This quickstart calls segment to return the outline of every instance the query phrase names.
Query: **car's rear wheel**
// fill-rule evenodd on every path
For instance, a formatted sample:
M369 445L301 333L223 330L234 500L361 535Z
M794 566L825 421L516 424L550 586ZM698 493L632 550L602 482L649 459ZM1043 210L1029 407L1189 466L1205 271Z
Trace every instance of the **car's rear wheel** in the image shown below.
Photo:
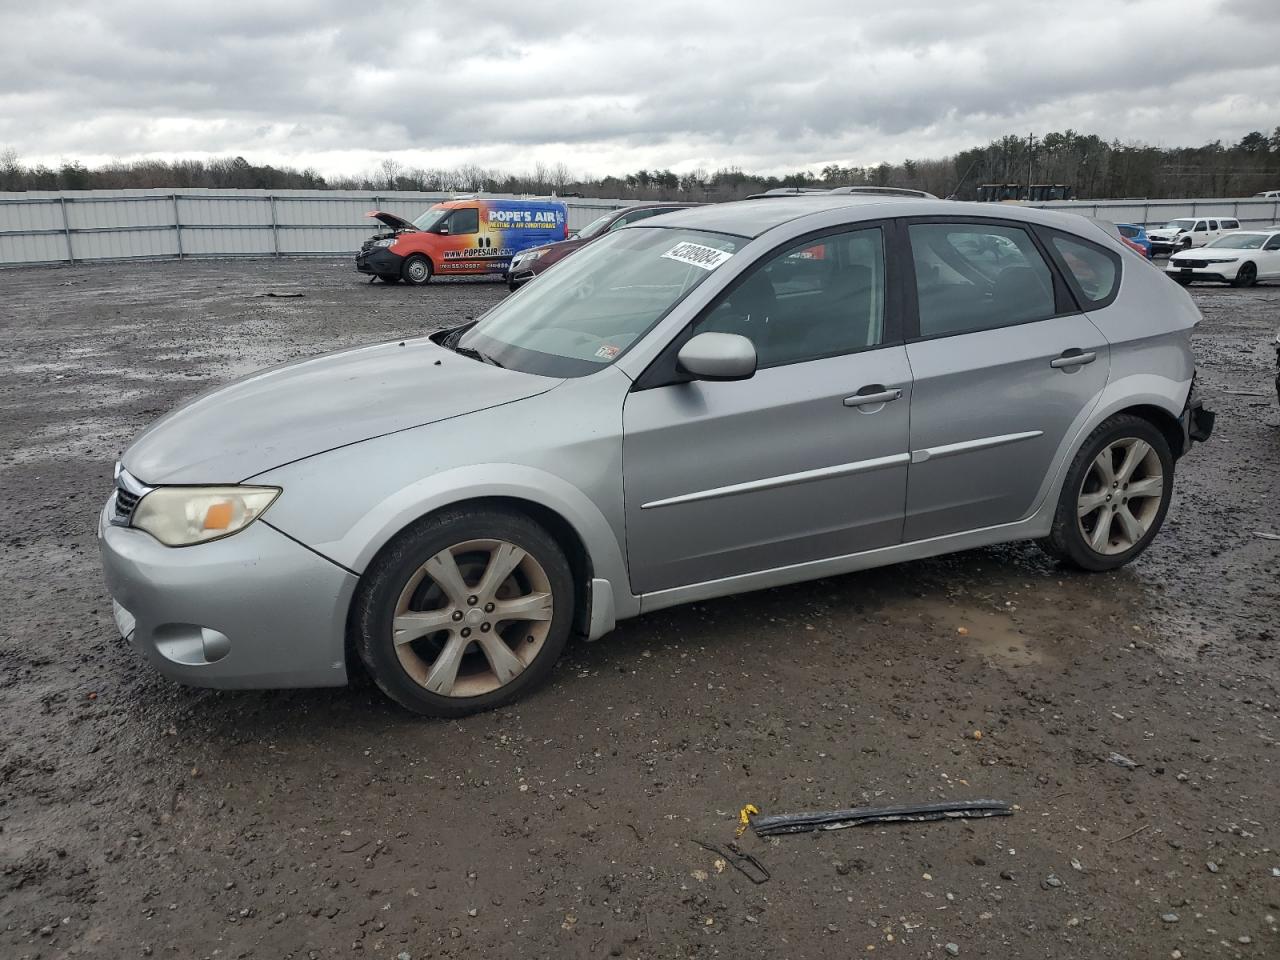
M415 254L406 259L401 269L402 280L411 285L424 285L431 280L433 272L430 260L421 254Z
M1108 420L1094 430L1074 459L1061 492L1050 535L1037 542L1051 557L1089 571L1112 570L1127 563L1146 549L1163 523L1172 494L1174 459L1165 435L1146 419L1123 413Z
M497 510L457 511L428 517L407 529L380 554L364 576L354 611L355 642L361 658L381 690L406 708L430 716L457 717L496 707L513 700L545 680L568 639L576 597L571 569L561 549L544 529L518 513Z
M1239 269L1236 276L1232 281L1232 285L1236 287L1246 287L1254 285L1257 281L1257 270L1256 265L1251 262L1245 262Z

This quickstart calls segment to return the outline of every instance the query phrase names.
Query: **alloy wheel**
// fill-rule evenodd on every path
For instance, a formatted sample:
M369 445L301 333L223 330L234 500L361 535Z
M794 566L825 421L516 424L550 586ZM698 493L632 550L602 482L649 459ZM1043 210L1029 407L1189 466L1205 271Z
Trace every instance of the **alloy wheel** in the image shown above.
M1085 473L1078 499L1077 517L1081 535L1094 552L1106 555L1120 554L1130 550L1142 540L1158 517L1164 494L1164 476L1160 456L1149 443L1134 437L1124 437L1111 442L1099 452Z
M544 568L530 552L508 541L487 539L462 542L436 553L418 568L401 591L392 621L392 637L397 657L407 674L424 689L441 696L472 697L492 692L510 683L533 662L548 637L554 608L551 584Z

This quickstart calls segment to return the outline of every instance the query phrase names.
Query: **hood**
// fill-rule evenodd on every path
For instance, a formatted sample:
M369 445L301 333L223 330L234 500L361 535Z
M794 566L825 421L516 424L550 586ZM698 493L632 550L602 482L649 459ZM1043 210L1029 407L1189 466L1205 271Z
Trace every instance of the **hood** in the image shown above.
M396 230L417 230L417 228L412 222L392 213L381 211L372 211L366 215L371 217Z
M1178 235L1182 231L1176 228L1162 228L1147 229L1148 238L1171 239Z
M128 472L146 484L235 484L274 467L366 439L454 417L533 396L552 388L559 380L511 371L455 354L424 337L349 350L268 369L200 396L157 421L139 436L120 458Z

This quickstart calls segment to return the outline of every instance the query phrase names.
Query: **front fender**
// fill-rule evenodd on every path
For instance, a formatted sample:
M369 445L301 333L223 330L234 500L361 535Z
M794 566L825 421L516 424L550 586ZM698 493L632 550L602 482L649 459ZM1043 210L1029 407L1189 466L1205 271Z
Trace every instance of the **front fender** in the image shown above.
M638 601L631 593L621 545L606 517L588 496L560 476L526 465L506 463L486 463L453 468L419 479L378 502L346 528L338 539L317 542L305 541L311 548L357 574L362 574L374 557L395 535L420 517L457 503L492 497L512 498L533 503L555 512L573 528L589 552L595 578L609 581L618 618L638 614ZM285 521L281 532L295 536Z

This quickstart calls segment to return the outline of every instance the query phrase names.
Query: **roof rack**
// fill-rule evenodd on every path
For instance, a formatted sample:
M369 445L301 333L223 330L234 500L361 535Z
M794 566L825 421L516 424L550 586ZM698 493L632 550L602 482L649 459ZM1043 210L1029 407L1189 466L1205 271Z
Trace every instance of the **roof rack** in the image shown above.
M912 197L926 199L938 199L936 195L923 191L914 189L888 186L844 186L834 188L826 192L833 194L859 194Z
M797 187L775 188L761 193L750 195L745 199L753 199L807 195L873 195L911 197L925 199L938 199L936 195L923 191L908 188L871 186L844 186L833 188Z
M827 188L805 187L782 187L771 189L761 193L750 195L745 199L753 199L814 194L824 194L830 192Z

